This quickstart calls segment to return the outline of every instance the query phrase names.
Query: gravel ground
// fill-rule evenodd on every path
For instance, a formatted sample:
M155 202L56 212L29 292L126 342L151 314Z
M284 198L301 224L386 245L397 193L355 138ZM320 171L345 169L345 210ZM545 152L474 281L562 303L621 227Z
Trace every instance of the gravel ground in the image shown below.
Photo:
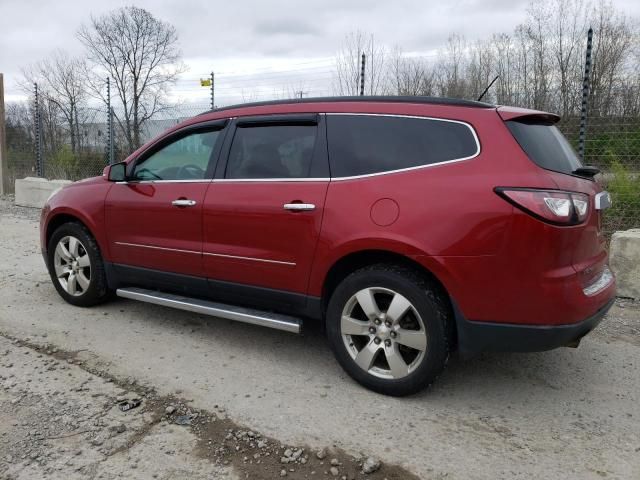
M39 253L37 220L40 212L12 206L10 197L0 199L0 478L281 478L323 478L524 479L546 477L557 479L640 479L640 303L621 298L598 329L584 339L579 349L559 349L548 353L486 355L464 362L455 358L434 388L410 398L398 399L380 396L355 385L337 366L320 332L313 329L299 336L119 299L96 308L81 309L65 304L53 289ZM126 412L120 411L120 401L138 400L141 404ZM375 473L363 474L361 469L380 463Z

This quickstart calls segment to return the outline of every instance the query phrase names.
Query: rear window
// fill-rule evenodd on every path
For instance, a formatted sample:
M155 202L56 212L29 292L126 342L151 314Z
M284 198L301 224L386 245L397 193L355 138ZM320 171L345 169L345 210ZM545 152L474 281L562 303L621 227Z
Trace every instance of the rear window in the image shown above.
M542 168L568 174L581 167L582 163L569 143L560 131L552 123L541 121L506 121L507 125L512 134L530 159Z
M355 115L328 115L327 119L331 173L332 177L346 177L391 171L472 157L478 153L479 146L471 128L464 123L435 119L353 114Z

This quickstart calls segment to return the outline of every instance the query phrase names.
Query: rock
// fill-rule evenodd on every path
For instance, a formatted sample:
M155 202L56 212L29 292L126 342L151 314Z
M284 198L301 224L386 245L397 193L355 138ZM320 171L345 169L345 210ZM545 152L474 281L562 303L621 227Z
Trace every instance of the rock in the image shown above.
M381 462L373 457L368 457L363 464L362 468L362 472L366 474L370 474L376 472L381 466Z
M280 477L284 477L287 476L287 471L284 469L283 468L280 472Z
M257 444L257 447L261 449L265 448L267 446L267 442L263 440L259 440Z
M617 288L617 295L623 297L628 297L636 299L640 299L640 229L632 229L625 231L619 231L614 233L611 238L610 249L610 262L611 270L616 274Z
M316 457L320 460L322 460L327 457L327 452L326 448L323 448L316 453Z
M175 416L174 422L175 424L180 425L187 426L191 425L192 416L190 415L181 415L176 417Z
M168 415L170 415L174 413L176 409L173 405L170 405L165 408L165 413Z
M340 463L338 459L336 458L332 458L330 462L330 463L332 466L336 466L340 465Z
M127 427L126 426L124 423L120 423L112 427L112 431L116 432L116 433L120 434L125 432Z
M293 453L291 449L286 449L284 453L284 456L287 457L292 457Z
M330 471L331 475L334 476L334 477L339 475L339 471L337 467L336 466L332 466L329 471Z

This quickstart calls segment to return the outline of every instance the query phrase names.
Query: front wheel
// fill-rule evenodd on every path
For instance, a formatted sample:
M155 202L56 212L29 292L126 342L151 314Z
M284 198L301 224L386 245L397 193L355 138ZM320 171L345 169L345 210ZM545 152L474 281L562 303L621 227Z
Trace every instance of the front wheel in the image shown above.
M367 388L386 395L403 396L418 392L432 383L443 370L448 359L451 346L451 313L440 287L410 269L393 265L373 265L356 271L343 280L335 290L328 305L326 322L329 341L338 361L349 375Z
M73 305L86 307L98 304L107 299L109 295L103 261L97 243L89 231L83 225L73 222L63 224L57 228L51 237L48 246L48 269L55 288L65 301Z

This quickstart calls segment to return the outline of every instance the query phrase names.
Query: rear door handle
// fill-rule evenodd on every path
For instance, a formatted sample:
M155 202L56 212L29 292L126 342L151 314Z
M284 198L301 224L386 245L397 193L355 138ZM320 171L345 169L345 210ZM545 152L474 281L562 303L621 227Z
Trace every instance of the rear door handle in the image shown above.
M314 204L304 203L288 203L283 205L284 210L297 211L311 211L315 209L315 205Z
M172 205L178 207L190 207L196 205L197 202L195 200L185 199L176 199L171 202Z

